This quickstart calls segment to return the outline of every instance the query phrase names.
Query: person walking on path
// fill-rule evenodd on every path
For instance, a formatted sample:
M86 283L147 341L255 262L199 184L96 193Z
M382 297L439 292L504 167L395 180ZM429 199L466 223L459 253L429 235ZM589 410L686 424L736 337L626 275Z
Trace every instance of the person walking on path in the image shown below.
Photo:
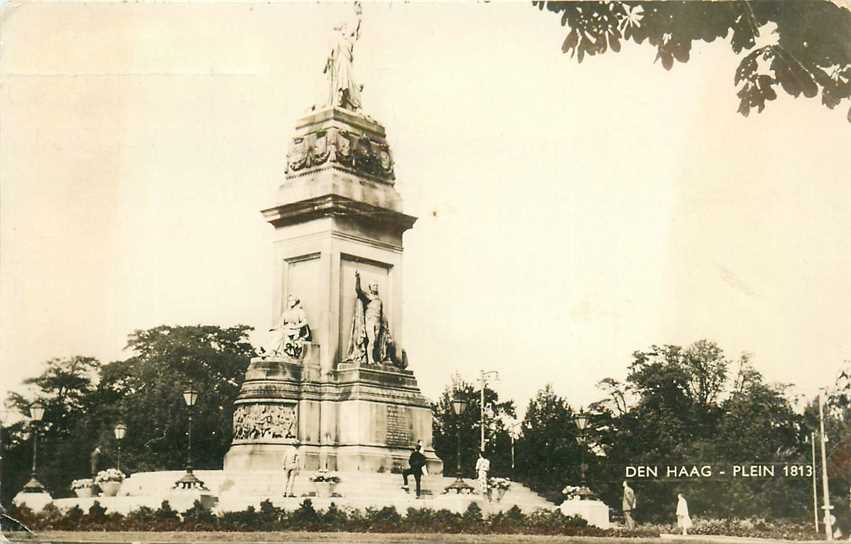
M627 481L623 481L623 496L622 505L626 526L627 529L631 530L635 528L635 523L631 512L636 508L637 500L634 490L628 485Z
M421 494L421 479L425 470L426 463L426 459L422 452L422 444L418 441L417 445L414 449L409 458L409 468L402 472L403 480L403 484L402 489L408 490L408 477L413 475L415 481L416 497L419 498Z
M678 500L676 510L678 528L679 526L682 530L682 535L688 535L687 531L693 525L689 514L687 501L680 492L678 495Z
M490 469L490 461L485 456L484 451L480 450L478 459L475 466L475 469L478 476L480 490L480 494L483 496L487 495L488 491L488 473Z
M300 443L297 439L293 444L291 448L288 449L285 455L283 465L285 476L284 497L295 497L294 488L295 481L300 469L300 457L298 451Z

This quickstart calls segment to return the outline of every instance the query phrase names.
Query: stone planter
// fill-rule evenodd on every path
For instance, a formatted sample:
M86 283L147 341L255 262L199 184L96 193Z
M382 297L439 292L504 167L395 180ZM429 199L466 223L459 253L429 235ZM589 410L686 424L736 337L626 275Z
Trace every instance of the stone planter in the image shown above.
M334 492L335 488L337 484L333 482L312 482L317 498L331 498Z
M93 496L94 492L94 486L83 487L74 489L75 494L79 498L89 498Z
M104 497L113 497L117 495L120 488L122 482L118 481L109 481L98 484Z

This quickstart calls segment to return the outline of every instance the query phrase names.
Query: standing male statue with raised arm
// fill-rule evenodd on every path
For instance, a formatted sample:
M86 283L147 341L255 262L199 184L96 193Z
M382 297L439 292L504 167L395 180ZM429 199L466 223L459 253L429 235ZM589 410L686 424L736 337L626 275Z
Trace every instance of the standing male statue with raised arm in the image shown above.
M389 349L393 343L388 320L384 312L383 302L379 295L379 288L377 282L371 281L366 290L362 289L359 271L355 270L355 289L357 297L353 317L347 360L367 364L375 365L393 359Z

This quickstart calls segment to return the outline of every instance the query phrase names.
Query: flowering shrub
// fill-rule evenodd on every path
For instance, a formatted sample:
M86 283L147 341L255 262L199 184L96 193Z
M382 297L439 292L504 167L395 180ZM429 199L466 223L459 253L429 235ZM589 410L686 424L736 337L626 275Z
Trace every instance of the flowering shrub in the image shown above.
M562 494L565 495L566 500L571 500L575 498L579 498L579 494L578 494L582 487L576 486L567 486L562 490Z
M496 477L488 479L488 484L489 488L498 490L501 489L508 490L511 486L511 481L507 478Z
M122 472L117 469L112 468L99 472L96 476L95 483L99 485L103 483L112 482L121 482L127 477Z
M340 478L335 474L330 472L326 469L321 469L309 477L309 481L314 482L327 482L336 484L340 482Z
M91 488L95 485L93 479L80 479L78 480L73 480L70 487L72 491L79 490L77 489Z

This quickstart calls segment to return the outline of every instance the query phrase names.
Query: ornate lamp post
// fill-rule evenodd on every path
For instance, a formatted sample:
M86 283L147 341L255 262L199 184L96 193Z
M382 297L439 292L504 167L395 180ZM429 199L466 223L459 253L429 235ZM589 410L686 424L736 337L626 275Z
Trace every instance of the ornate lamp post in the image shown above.
M593 493L587 485L587 478L586 480L588 466L584 461L585 432L590 421L590 417L583 411L581 410L575 417L575 422L578 430L577 441L580 451L580 467L581 475L580 488L577 493L582 501L589 498L593 497Z
M121 471L120 463L121 451L121 446L122 442L126 435L127 431L127 427L124 423L120 422L114 427L114 435L117 442L117 457L116 468Z
M175 484L174 488L189 490L194 489L198 489L202 490L206 489L204 483L195 476L193 472L191 451L192 445L192 419L193 409L197 401L199 393L191 382L188 387L182 393L184 401L188 409L188 429L187 433L188 441L186 468L186 472Z
M452 491L458 494L465 493L469 494L473 491L473 487L464 482L462 478L461 468L460 445L460 417L464 412L466 408L466 401L457 390L451 403L453 412L456 416L456 420L457 462L456 480L445 489L445 493Z
M37 450L39 425L43 418L45 410L44 404L39 401L35 401L30 407L30 413L33 432L33 454L31 474L31 479L24 485L22 493L47 493L46 488L36 479L37 465Z

